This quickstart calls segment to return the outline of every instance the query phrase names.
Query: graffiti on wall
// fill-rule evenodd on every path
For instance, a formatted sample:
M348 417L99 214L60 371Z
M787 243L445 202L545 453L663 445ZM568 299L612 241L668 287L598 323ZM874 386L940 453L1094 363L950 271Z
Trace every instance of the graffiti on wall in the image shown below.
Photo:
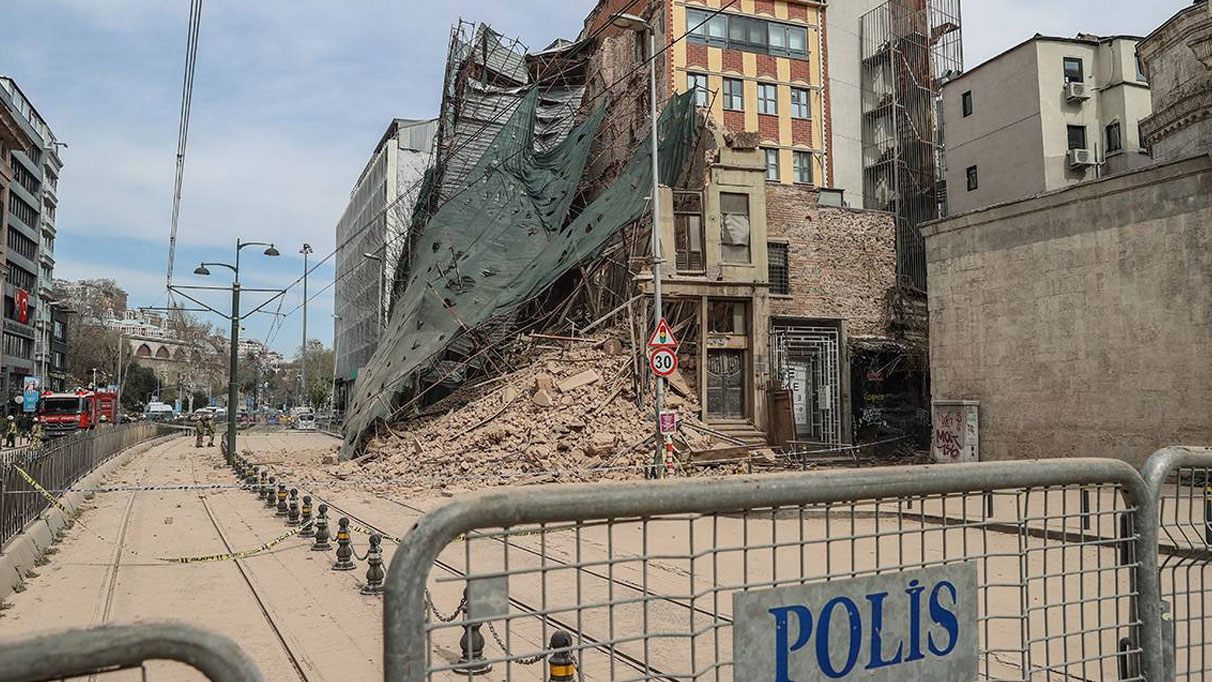
M978 405L971 403L936 403L934 407L933 444L933 457L936 462L953 462L976 461L978 457Z

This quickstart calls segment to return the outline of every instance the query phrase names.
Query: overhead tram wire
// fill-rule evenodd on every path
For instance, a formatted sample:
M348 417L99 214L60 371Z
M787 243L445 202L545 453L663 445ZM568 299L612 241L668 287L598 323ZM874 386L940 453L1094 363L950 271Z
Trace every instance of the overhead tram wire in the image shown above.
M191 0L184 75L183 77L175 176L166 281L166 288L171 288L172 284L182 191L184 168L196 65L202 7L202 0Z
M398 204L409 197L423 183L423 179L418 179L362 224L349 238L345 244L338 245L324 257L316 261L307 271L307 275L311 274L352 242ZM503 110L485 121L478 132L482 133L491 125L500 123L505 114L513 115L511 110ZM449 153L453 154L463 150L475 140L475 135L469 135L460 146L452 147ZM568 66L549 75L546 79L551 80L575 70L576 66ZM586 37L583 41L592 40L610 27L609 21ZM304 276L300 276L283 289L282 295L301 283ZM631 0L617 13L624 13L631 9L640 0ZM462 188L455 192L452 196L437 207L438 211L462 192ZM377 250L385 250L386 246L408 235L405 233L394 238ZM645 61L628 73L632 73L649 63ZM301 304L287 314L292 314L302 308ZM607 91L619 82L617 81L608 86ZM733 4L738 0L731 0L725 8ZM596 96L585 103L594 102ZM313 300L316 296L310 296L307 301ZM320 293L330 287L325 287Z
M722 13L738 2L738 0L730 0L720 8L709 13L703 21L679 35L648 58L639 63L603 89L600 93L582 103L582 107L593 103L600 98L608 94L617 86L642 69L646 68L649 62L660 56L717 15ZM439 211L478 181L487 178L492 171L490 170L474 180L465 181L462 187L439 205L435 211ZM306 302L310 302L333 286L339 281L353 272L352 268L307 298ZM385 242L382 249L400 239L407 237L409 233L402 233ZM360 229L359 233L384 214L386 208ZM342 247L338 246L333 252L317 263L317 266L332 257ZM520 149L502 160L502 164L525 150ZM301 303L285 315L288 317L301 309L304 303ZM610 24L608 23L589 37L594 37ZM637 2L633 0L621 11L624 12ZM301 277L286 288L290 289L301 281ZM404 196L403 192L388 208L392 206Z

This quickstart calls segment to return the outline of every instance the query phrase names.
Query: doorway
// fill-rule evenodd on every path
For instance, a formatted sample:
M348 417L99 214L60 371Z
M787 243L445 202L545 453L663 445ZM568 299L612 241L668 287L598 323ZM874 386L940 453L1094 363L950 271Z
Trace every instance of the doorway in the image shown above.
M746 417L745 382L745 351L728 349L708 350L707 357L707 414L709 418L732 419L742 419Z

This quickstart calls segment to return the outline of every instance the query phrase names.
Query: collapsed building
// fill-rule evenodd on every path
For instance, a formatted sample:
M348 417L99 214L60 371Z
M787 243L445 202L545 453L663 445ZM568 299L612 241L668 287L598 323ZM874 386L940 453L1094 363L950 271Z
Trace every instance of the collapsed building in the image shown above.
M559 418L562 441L545 464L572 466L566 454L635 451L623 434L643 438L643 423L651 424L652 382L644 347L653 322L648 58L631 32L609 25L594 11L577 41L557 41L536 53L482 25L458 24L452 33L432 164L425 174L402 255L394 267L390 318L374 356L357 378L347 418L343 458L381 449L378 437L397 444L389 456L447 462L484 451L485 438L523 450L536 442L526 414L536 410L577 411L574 420ZM680 342L678 372L670 379L671 401L685 427L675 443L681 457L714 447L825 447L894 435L908 440L925 411L924 338L897 290L894 215L842 207L817 185L771 183L761 134L720 123L685 79L660 78L658 140L663 312ZM675 69L664 48L656 55L659 74ZM610 414L618 422L608 430L586 423ZM680 36L666 32L657 41L667 47ZM436 439L437 424L452 433Z

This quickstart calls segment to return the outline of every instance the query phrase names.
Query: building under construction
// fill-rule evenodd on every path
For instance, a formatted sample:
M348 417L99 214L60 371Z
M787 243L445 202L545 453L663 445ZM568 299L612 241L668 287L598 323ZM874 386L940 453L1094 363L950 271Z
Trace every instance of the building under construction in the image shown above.
M946 189L943 179L944 156L943 133L939 111L941 86L963 69L960 15L960 0L891 0L861 17L864 206L894 213L898 220L897 238L898 272L902 280L920 289L926 289L924 245L919 226L942 215L946 200Z

